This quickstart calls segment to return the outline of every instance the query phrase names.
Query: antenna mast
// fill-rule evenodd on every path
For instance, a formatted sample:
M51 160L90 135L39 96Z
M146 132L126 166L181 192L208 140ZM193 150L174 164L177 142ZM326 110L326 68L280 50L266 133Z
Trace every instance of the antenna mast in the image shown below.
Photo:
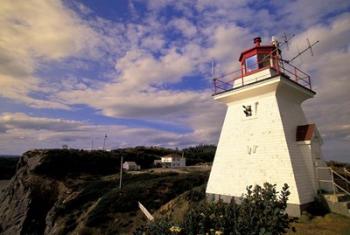
M105 146L107 137L107 133L106 135L105 133L103 145L103 150L105 150Z
M212 59L211 64L212 69L211 72L213 74L211 74L214 79L215 75L216 70L215 72L216 66L216 64L215 59Z
M309 39L307 39L308 47L303 50L299 52L297 52L299 53L292 58L293 59L287 60L284 62L289 63L291 62L297 58L301 55L305 53L306 51L310 50L312 57L313 55L312 47L316 45L316 44L320 42L318 40L311 44L310 43Z
M120 170L119 186L120 191L122 188L122 183L123 169L123 155L121 155Z

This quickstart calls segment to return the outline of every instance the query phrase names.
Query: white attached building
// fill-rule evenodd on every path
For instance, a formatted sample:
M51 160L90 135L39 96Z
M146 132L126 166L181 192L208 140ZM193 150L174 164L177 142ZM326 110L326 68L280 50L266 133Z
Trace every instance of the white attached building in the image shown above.
M221 199L225 201L240 197L245 193L248 185L262 185L266 182L277 185L280 190L286 182L289 186L290 193L287 211L291 216L299 216L304 208L314 201L317 192L320 188L316 167L325 165L321 155L321 148L322 140L314 124L309 124L305 117L303 110L301 106L304 101L314 97L316 93L312 90L310 77L299 69L289 64L281 64L280 51L275 44L260 46L261 38L256 38L254 47L243 52L240 57L241 70L237 78L230 77L230 81L222 81L218 79L214 79L215 90L214 99L227 105L227 110L217 148L206 191L208 200L216 200Z
M160 161L154 162L159 164L163 167L168 168L178 168L185 167L186 165L186 159L180 155L176 154L168 154L170 155L163 156Z
M127 161L123 163L123 169L127 171L136 171L141 169L141 167L134 162L132 161Z

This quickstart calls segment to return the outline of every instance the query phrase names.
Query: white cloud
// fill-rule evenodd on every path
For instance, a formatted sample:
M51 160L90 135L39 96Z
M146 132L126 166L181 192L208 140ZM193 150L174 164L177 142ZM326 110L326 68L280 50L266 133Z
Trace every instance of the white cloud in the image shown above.
M192 144L205 143L211 143L206 141L202 142L198 142L198 138L196 138L196 133L181 134L149 128L136 127L132 128L124 125L97 125L86 122L61 119L36 117L21 113L5 113L0 116L0 153L16 154L35 148L59 148L65 144L73 148L79 148L90 149L92 139L94 142L94 148L98 149L102 147L105 134L108 136L106 147L111 148L144 145L148 146L152 145L157 146L176 147L187 146ZM12 148L15 144L16 148Z
M1 88L0 95L26 104L38 108L46 107L57 108L69 108L65 105L52 101L46 101L31 97L31 92L45 91L40 89L40 78L35 75L42 62L59 61L67 57L76 56L84 51L90 57L97 56L97 50L95 50L97 43L97 37L93 30L79 19L74 12L68 9L60 1L44 1L36 0L21 2L7 0L1 2L0 15L0 62L0 84Z
M299 42L299 48L305 47L306 43L305 39L309 38L311 42L317 40L321 41L313 48L314 53L313 57L306 53L294 62L300 67L307 71L312 72L312 78L313 88L317 93L314 98L306 102L304 106L305 112L311 122L315 122L325 139L324 149L326 154L324 156L330 159L346 160L347 157L344 144L350 140L346 139L349 132L350 119L350 98L349 67L346 61L350 60L349 42L347 40L350 36L350 14L344 14L334 18L329 24L318 24L295 36L292 42L288 56L289 57L297 52L296 46Z
M312 26L314 24L318 24L319 20L328 15L345 11L350 5L350 1L338 0L331 0L315 1L301 0L297 0L287 4L284 2L274 2L279 10L280 17L284 19L285 21L284 25L287 26L299 27L301 26L305 28Z
M0 95L36 108L63 108L68 109L77 104L82 104L91 107L106 116L148 120L164 123L182 125L194 131L182 134L153 130L145 128L129 128L125 126L102 126L85 123L77 123L78 130L63 129L65 132L54 131L58 121L24 117L26 126L19 126L20 114L15 114L17 122L0 123L0 134L6 131L6 137L0 135L1 140L16 138L22 133L24 139L36 134L49 146L50 141L77 139L76 146L88 142L89 136L95 129L100 137L108 129L122 134L116 141L120 143L157 143L167 145L181 145L185 143L215 143L221 126L225 107L212 101L209 87L198 90L174 90L168 87L185 81L189 75L199 74L209 78L210 61L213 57L218 64L217 71L224 73L239 68L238 57L242 50L250 47L257 32L269 39L274 34L290 30L297 33L285 57L295 54L297 42L302 49L306 38L321 41L315 48L315 57L303 57L301 67L313 73L314 86L319 95L305 104L306 113L317 125L326 138L339 139L339 149L344 150L344 142L348 141L347 129L349 104L348 67L349 56L350 18L348 13L333 17L328 17L343 11L350 4L346 1L336 1L335 5L327 1L314 4L304 0L299 0L287 3L268 2L266 6L262 3L254 3L254 9L251 1L210 1L206 0L192 1L173 1L155 0L147 1L148 11L138 19L136 5L129 1L129 8L132 12L132 20L128 22L115 22L96 16L84 19L60 2L32 1L20 2L4 1L0 10L0 37L6 39L0 42ZM89 78L67 75L54 82L36 74L44 65L58 63L82 63L84 59L99 63L116 65L108 73L108 79ZM162 15L169 6L182 14L168 18ZM95 13L81 4L75 4L81 14L91 16ZM175 29L182 33L180 37L170 38L166 34ZM37 123L45 129L23 128ZM37 98L40 93L45 93L46 100ZM326 149L329 153L333 147L326 142ZM148 135L147 141L138 136ZM333 150L333 154L340 154L340 150ZM76 59L71 62L66 62L67 58ZM52 124L53 130L46 127ZM69 125L63 120L64 125Z
M170 26L174 27L175 28L181 32L186 38L191 38L195 36L197 32L197 30L195 26L188 20L184 18L178 18L171 21Z

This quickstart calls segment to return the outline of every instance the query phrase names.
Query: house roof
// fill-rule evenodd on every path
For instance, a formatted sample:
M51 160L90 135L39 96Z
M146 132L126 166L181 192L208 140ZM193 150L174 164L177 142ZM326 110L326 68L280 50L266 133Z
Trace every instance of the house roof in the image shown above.
M315 124L309 124L305 125L302 125L297 127L296 136L296 141L306 141L311 140L314 136L316 127Z
M127 163L129 165L137 165L136 162L132 161L127 161L123 163Z

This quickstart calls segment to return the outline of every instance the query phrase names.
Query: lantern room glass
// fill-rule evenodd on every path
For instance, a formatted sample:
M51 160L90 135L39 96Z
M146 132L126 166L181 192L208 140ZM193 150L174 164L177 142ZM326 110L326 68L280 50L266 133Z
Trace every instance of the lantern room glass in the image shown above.
M254 55L250 57L245 60L246 70L246 72L250 72L255 70L258 69L257 56L258 55Z

